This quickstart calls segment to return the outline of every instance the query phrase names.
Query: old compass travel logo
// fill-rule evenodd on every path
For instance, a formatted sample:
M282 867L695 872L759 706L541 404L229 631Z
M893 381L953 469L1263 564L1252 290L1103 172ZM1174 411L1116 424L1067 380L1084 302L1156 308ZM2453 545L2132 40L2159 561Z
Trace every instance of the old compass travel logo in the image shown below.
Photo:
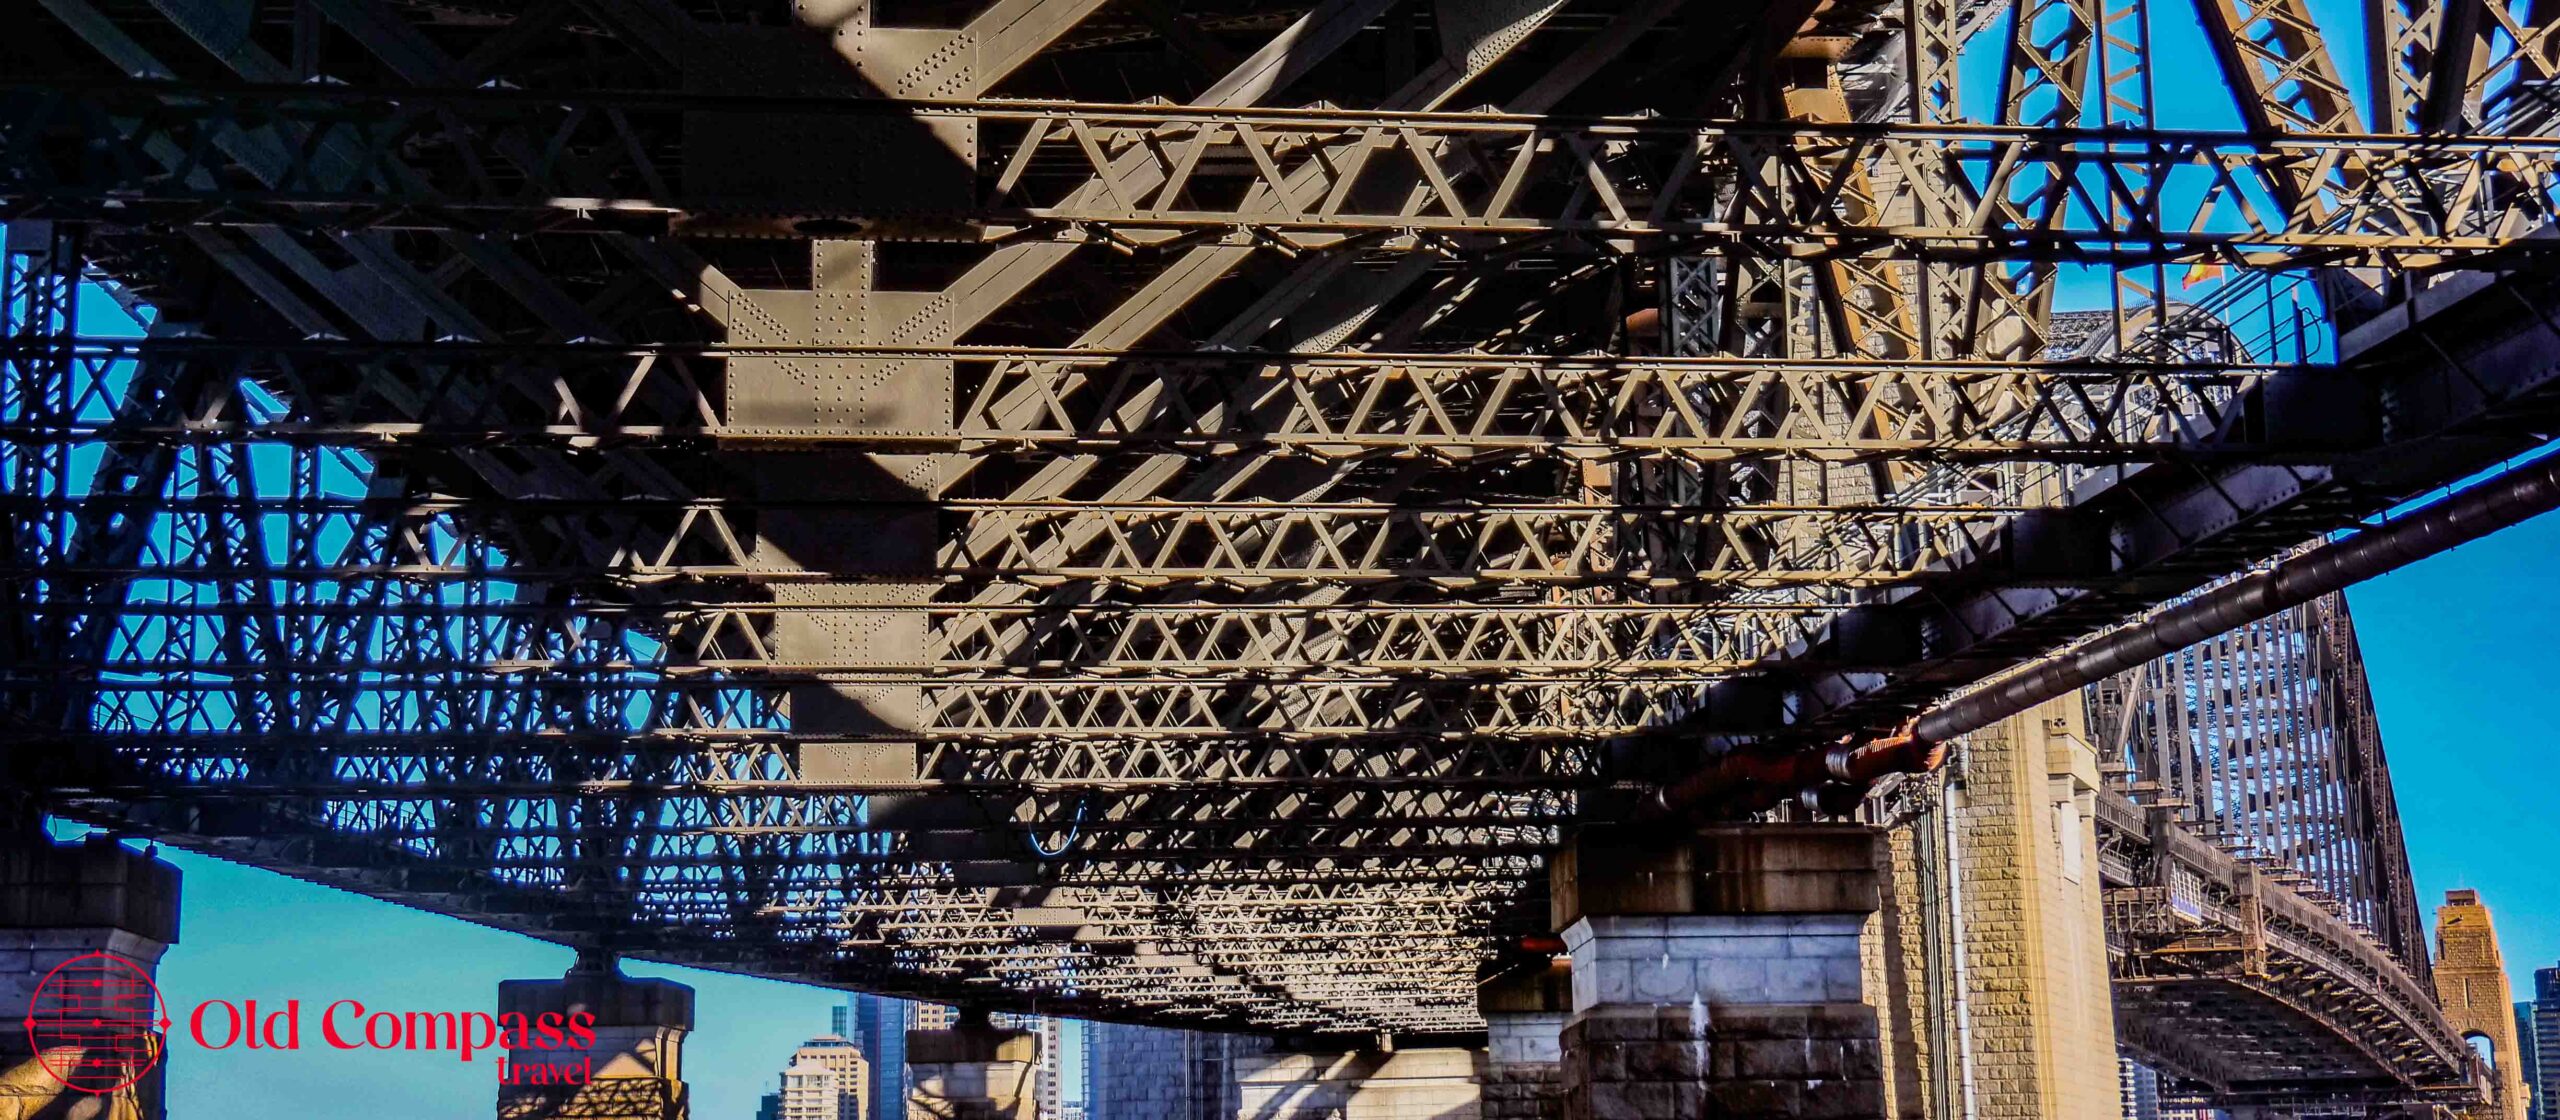
M159 1062L164 1049L164 1032L172 1025L151 974L135 962L110 953L91 953L67 960L47 974L30 997L25 1024L38 1063L47 1075L67 1089L103 1096L133 1086Z

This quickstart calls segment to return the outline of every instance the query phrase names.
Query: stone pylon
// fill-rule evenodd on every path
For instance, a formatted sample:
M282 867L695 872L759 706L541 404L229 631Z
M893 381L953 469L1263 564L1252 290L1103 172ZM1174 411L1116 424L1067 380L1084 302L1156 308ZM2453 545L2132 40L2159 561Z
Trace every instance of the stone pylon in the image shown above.
M2468 1039L2486 1039L2490 1049L2492 1097L2487 1104L2462 1113L2469 1120L2526 1120L2527 1099L2520 1074L2521 1057L2516 1032L2511 992L2490 911L2473 889L2450 890L2437 913L2438 956L2433 972L2439 998L2451 1027Z
M0 1120L158 1120L164 1113L165 1005L151 986L163 952L178 939L180 875L174 866L100 836L78 845L57 845L31 831L0 842L0 990L0 1003L26 1019L0 1031Z
M1957 834L1952 858L1961 859L1966 996L1975 1080L1974 1115L1982 1120L2112 1120L2122 1114L2093 803L2100 779L2081 700L2076 695L2041 706L1968 737L1961 782L1948 794Z
M694 1022L693 989L672 980L625 977L608 954L582 954L575 966L559 980L502 980L499 995L500 1012L534 1016L592 1015L592 1045L509 1050L498 1093L497 1116L502 1120L687 1120L689 1108L681 1061L683 1042Z

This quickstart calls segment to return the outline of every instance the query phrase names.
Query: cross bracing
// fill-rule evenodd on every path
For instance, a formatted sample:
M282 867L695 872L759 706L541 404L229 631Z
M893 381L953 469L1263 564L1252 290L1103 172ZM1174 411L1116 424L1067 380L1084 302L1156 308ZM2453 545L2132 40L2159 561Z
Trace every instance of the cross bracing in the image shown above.
M1208 234L1223 243L1455 252L1516 250L1515 240L1591 239L1701 253L1755 241L1754 250L1792 256L1861 255L1884 248L1951 258L2177 259L2224 252L2258 264L2367 261L2419 265L2503 246L2515 231L2496 228L2520 206L2549 204L2560 141L2534 136L2460 137L2421 147L2338 129L2314 142L2238 133L2089 131L1946 125L1761 127L1471 113L1385 114L1255 108L1191 109L1066 103L579 98L506 91L407 91L390 98L299 87L169 88L145 84L11 90L15 194L37 215L59 204L114 202L178 221L386 228L505 229L521 213L537 228L643 213L704 234L793 233L801 224L1002 242L1031 238L1143 245ZM965 128L998 174L973 206L920 200L902 183L865 202L866 177L813 184L839 201L812 212L785 199L687 194L679 171L645 161L636 132L723 127L726 118L865 111L900 125ZM204 165L244 146L270 147L283 166L241 198L211 181ZM629 194L585 195L572 184L619 180ZM518 151L540 153L539 165L510 162L510 130ZM421 167L417 149L438 152L445 166ZM55 134L69 158L44 159Z
M296 19L233 19L205 5L51 0L9 22L13 85L0 99L0 209L12 224L0 457L9 469L16 618L0 663L12 780L60 811L579 944L949 1000L1316 1033L1467 1030L1477 964L1513 933L1542 931L1539 859L1560 837L1729 748L1772 751L1889 726L1925 700L2491 461L2544 429L2533 283L2459 287L2546 247L2553 149L2532 106L2553 73L2548 19L2520 2L2479 20L2392 0L2394 102L2363 117L2320 30L2297 5L2199 9L2246 133L2186 131L2155 121L2139 56L2160 21L2139 4L1199 3L1145 17L1087 0L868 5L856 16L658 2L480 12L326 0ZM2369 344L2343 330L2423 288L2504 307L2487 325ZM148 311L144 338L115 338L69 298L85 279ZM1964 120L1958 58L1979 50L2006 64L1992 119ZM1330 891L1296 910L1239 901Z
M709 438L726 447L846 445L993 456L1048 450L1165 450L1343 459L1419 456L1476 462L1496 457L1744 459L1786 456L1974 459L2316 453L2324 446L2313 432L2290 433L2291 445L2237 427L2231 411L2269 380L2336 395L2360 390L2335 368L2299 363L1942 360L1881 363L1842 358L1756 359L1509 354L1328 354L1141 353L972 347L495 344L169 338L79 341L69 351L95 384L118 361L161 361L210 367L214 394L259 384L296 399L325 395L319 415L261 421L207 400L200 415L159 422L73 415L56 427L16 424L0 431L13 440L217 443L229 440L383 448L555 440L563 447L634 447ZM713 388L729 363L751 359L831 363L949 361L982 367L981 378L946 428L893 431L734 422ZM485 392L492 384L510 387L513 399Z

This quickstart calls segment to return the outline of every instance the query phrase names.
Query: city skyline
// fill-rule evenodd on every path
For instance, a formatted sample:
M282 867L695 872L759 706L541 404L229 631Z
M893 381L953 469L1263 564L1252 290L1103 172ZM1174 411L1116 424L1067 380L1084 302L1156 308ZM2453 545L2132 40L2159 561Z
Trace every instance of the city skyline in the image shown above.
M810 1055L844 1048L860 1056L860 1072L838 1071L861 1080L861 1115L842 1120L903 1120L906 1114L905 1032L948 1029L957 1022L957 1011L949 1006L855 992L828 1009L828 1033L810 1038L792 1051L781 1069L779 1088L765 1096L767 1120L834 1120L809 1116L809 1105L793 1109L793 1072ZM993 1020L997 1027L1031 1031L1040 1038L1037 1095L1039 1120L1082 1120L1088 1095L1089 1024L1048 1016L999 1015ZM822 1088L812 1081L802 1095L812 1100L831 1092L854 1093L830 1083Z

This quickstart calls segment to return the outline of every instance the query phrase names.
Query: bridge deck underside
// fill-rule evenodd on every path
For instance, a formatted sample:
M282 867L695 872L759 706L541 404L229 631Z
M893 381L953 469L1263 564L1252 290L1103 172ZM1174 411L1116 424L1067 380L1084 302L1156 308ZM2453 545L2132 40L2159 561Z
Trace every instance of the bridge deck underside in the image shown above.
M2332 361L2311 268L2503 267L2551 244L2526 236L2560 189L2547 140L2361 138L2232 66L2239 101L2286 106L2251 134L2175 134L2079 113L2096 38L2000 40L2002 4L1527 2L888 5L552 4L517 13L330 0L287 20L193 4L50 0L0 23L11 72L42 76L0 91L0 211L10 222L5 466L17 535L4 668L8 779L56 809L375 894L587 946L945 1000L1266 1030L1424 1035L1473 1029L1477 970L1541 923L1542 859L1572 824L1609 819L1728 750L1780 753L1892 726L1932 698L2538 443L2555 377L2548 282L2522 276L2434 313L2436 327ZM2014 74L1996 130L1956 128L1949 43L1987 34ZM2056 259L2092 262L2127 292L2096 329L2055 325ZM144 339L81 330L83 278L155 310ZM2552 75L2530 27L2487 68L2519 90ZM2147 307L2189 268L2230 270L2163 315Z
M2220 1103L2241 1103L2264 1098L2402 1099L2407 1089L2391 1066L2379 1063L2333 1031L2319 1016L2297 1008L2268 984L2230 976L2200 976L2183 978L2120 978L2114 988L2121 1043L2155 1068L2177 1071L2210 1087L2210 1099Z
M2117 1035L2124 1048L2165 1075L2168 1090L2198 1105L2266 1105L2320 1109L2457 1102L2478 1092L2468 1050L2447 1023L2424 976L2423 944L2416 966L2405 962L2298 874L2240 858L2193 835L2175 819L2185 808L2158 805L2145 811L2113 792L2101 795L2098 828L2105 850L2105 901Z

